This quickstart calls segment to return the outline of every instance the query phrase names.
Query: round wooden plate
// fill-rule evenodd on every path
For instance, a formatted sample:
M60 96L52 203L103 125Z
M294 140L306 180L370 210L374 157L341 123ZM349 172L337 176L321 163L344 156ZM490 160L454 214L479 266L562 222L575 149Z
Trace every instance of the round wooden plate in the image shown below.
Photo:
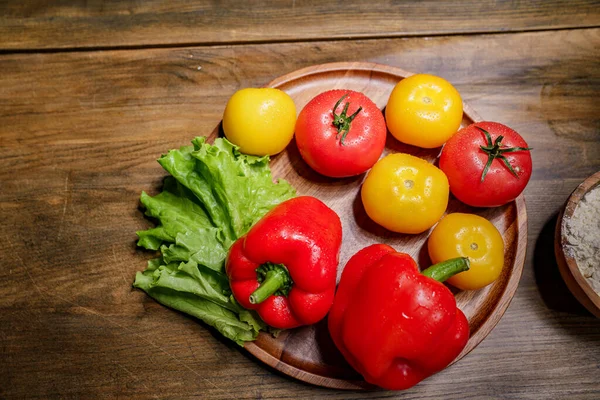
M581 199L591 190L600 184L600 171L588 178L578 186L569 198L564 208L561 212L558 219L555 232L555 253L560 273L568 288L581 304L595 316L600 318L600 296L592 288L579 269L576 260L565 250L568 243L566 235L567 229L566 225L568 220L572 217Z
M311 170L299 155L296 145L293 141L285 151L272 159L271 166L274 176L288 180L297 190L298 194L316 196L339 214L343 227L343 240L338 273L338 279L348 259L356 252L366 246L376 243L387 243L397 250L410 254L424 269L431 264L425 247L429 231L419 235L398 234L387 230L370 221L363 208L359 193L364 174L357 177L341 179L332 179L324 177ZM522 272L525 256L527 232L526 207L522 196L515 201L499 208L481 209L470 208L451 197L447 212L467 212L479 214L492 221L502 234L505 242L505 260L502 275L495 283L479 291L455 292L458 305L469 319L471 337L463 351L455 361L460 359L478 345L495 326L505 311L516 290ZM282 332L276 339L262 332L256 341L246 343L245 348L260 360L283 373L311 384L338 389L373 389L345 361L332 342L325 320L315 325ZM298 112L311 98L324 91L336 88L350 89L364 93L383 110L395 84L412 73L397 68L369 63L334 63L305 68L280 77L266 85L284 90L294 99ZM434 162L441 149L428 150L405 145L395 140L389 133L385 154L392 152L406 152ZM465 103L463 125L467 125L481 118Z

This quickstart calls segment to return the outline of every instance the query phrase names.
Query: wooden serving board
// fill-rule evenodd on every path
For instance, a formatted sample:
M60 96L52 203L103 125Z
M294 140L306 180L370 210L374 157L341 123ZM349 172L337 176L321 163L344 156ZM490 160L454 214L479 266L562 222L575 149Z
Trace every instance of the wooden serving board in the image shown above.
M308 195L317 197L338 213L342 221L343 240L338 271L338 280L348 259L359 250L374 243L385 243L412 256L422 269L431 265L425 244L430 231L417 235L393 233L375 224L365 213L360 197L360 188L365 175L341 179L328 178L315 173L302 159L293 140L286 150L272 159L271 168L275 177L286 179L296 188L299 195ZM524 265L527 236L527 220L525 204L522 195L515 201L498 208L477 209L466 206L451 196L447 212L465 212L478 214L490 220L502 233L505 244L504 269L499 279L491 285L478 291L458 291L451 287L456 296L457 303L469 320L471 337L463 351L454 362L459 360L479 344L496 325L507 308L516 290ZM246 343L245 348L258 359L283 373L303 381L321 386L340 389L370 389L374 387L364 381L345 361L334 345L328 333L326 319L315 325L284 331L276 338L262 332L256 341ZM370 63L331 63L305 68L278 78L266 85L284 90L294 99L298 112L317 94L330 89L348 89L363 92L383 110L390 94L397 82L413 74L398 68ZM441 149L422 149L400 143L389 134L384 154L399 152L409 153L435 162ZM463 127L480 119L476 112L464 103ZM211 136L220 134L218 126Z

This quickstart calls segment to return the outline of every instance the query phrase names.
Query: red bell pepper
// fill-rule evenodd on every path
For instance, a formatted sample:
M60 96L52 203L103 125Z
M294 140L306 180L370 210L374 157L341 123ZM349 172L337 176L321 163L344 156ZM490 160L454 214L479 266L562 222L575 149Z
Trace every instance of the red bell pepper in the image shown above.
M464 349L469 337L469 326L465 315L457 308L453 294L440 282L457 273L468 269L468 260L464 258L450 260L433 266L420 273L415 261L407 254L397 252L390 246L379 244L367 247L355 254L348 262L343 272L328 320L329 330L334 342L351 366L361 374L367 382L392 390L406 389L446 367Z
M325 317L333 302L342 235L341 221L336 213L315 197L301 196L285 201L274 208L252 227L247 234L236 241L231 248L226 263L226 269L233 295L240 305L248 309L254 309L267 324L275 328L286 329L315 323Z

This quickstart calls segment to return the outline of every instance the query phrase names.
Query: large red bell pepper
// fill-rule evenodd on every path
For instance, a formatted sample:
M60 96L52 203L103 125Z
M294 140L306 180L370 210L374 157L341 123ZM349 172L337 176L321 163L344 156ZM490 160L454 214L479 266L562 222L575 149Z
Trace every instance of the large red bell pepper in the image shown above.
M454 274L468 269L468 259L455 259L435 265L420 273L415 262L409 255L397 252L388 245L372 245L360 251L349 260L343 272L328 320L329 330L334 342L350 364L370 383L392 390L406 389L446 367L465 348L469 335L468 320L457 307L453 294L440 282Z
M342 236L341 222L337 214L318 199L306 195L285 201L274 208L252 227L248 233L236 241L231 248L226 263L226 269L233 295L240 305L248 309L255 309L263 320L272 327L286 329L315 323L325 317L332 304L335 291L337 269Z

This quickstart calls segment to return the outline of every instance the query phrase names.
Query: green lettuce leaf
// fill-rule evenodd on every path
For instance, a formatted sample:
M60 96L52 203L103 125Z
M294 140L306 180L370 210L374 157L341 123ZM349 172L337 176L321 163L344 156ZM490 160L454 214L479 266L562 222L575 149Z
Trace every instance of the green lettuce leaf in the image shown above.
M188 231L198 231L208 229L214 229L204 209L194 201L194 196L184 187L171 177L165 179L163 191L156 196L152 197L142 192L140 200L146 209L146 215L158 219L160 222L157 227L144 231L137 232L139 239L138 245L145 248L153 250L157 250L163 242L174 242L178 233Z
M257 338L259 330L265 330L264 324L254 317L253 323L241 320L239 315L249 313L247 310L240 310L239 313L222 306L216 302L197 295L186 290L184 286L179 287L179 290L172 289L159 283L154 276L145 273L137 272L134 286L143 290L155 300L164 305L190 315L201 320L216 329L224 336L240 345L247 341L251 341Z
M228 218L232 232L236 238L246 233L254 223L258 221L267 212L276 205L294 196L295 191L287 182L281 181L274 183L268 166L270 157L258 157L243 154L239 152L238 147L223 139L216 139L213 146L206 143L206 138L200 137L193 140L194 150L191 155L199 161L198 170L205 180L213 183L213 192L216 199L222 206Z
M172 150L158 159L159 164L184 186L190 190L207 212L214 226L221 228L229 228L229 223L222 205L218 203L213 194L213 187L212 183L199 174L200 165L198 165L197 160L192 156L193 146L187 146L176 150ZM233 236L227 231L228 236L233 239Z

